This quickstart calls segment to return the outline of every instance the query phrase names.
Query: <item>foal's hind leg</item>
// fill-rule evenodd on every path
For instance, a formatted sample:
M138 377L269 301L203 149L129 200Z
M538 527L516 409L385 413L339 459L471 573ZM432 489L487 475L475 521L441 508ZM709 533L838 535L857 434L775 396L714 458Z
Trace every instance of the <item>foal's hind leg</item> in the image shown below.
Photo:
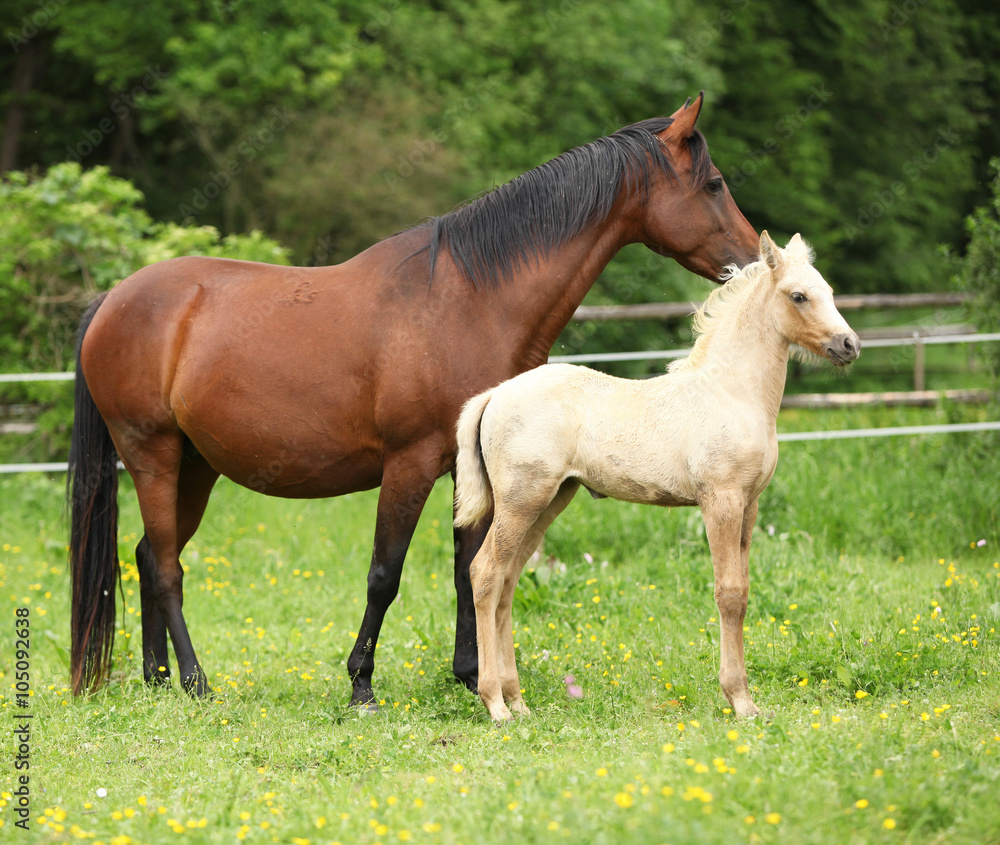
M169 676L165 633L169 631L177 660L182 686L194 696L204 696L208 691L207 680L194 652L182 611L183 595L182 588L183 574L178 555L200 523L211 489L218 475L199 455L184 456L185 439L178 431L148 436L142 454L123 455L123 460L134 480L146 532L137 549L143 617L143 651L144 677L149 681L165 681Z
M481 549L473 562L470 572L476 609L479 667L479 695L495 722L513 719L512 711L526 715L529 711L522 699L513 645L511 611L514 591L521 570L547 528L572 497L578 485L570 481L551 494L533 495L529 501L521 490L516 504L506 508L502 497L498 495L494 520Z
M518 580L527 561L537 548L549 527L570 502L581 485L574 479L568 479L561 485L552 501L538 517L525 534L514 560L507 571L496 613L496 623L498 632L501 691L504 698L513 714L529 716L531 712L523 700L517 668L512 629L512 603Z
M740 494L717 493L707 497L701 504L712 555L715 580L715 595L720 615L720 684L737 717L757 716L760 711L751 699L745 665L743 627L748 602L749 584L748 560L751 534L757 511L757 501L746 504Z

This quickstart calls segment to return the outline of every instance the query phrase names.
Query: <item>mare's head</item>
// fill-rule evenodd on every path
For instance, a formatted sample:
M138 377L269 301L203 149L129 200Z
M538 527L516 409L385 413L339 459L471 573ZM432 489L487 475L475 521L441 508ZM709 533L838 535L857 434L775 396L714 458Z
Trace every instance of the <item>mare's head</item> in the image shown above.
M643 242L655 252L673 258L685 268L719 283L722 269L728 265L744 266L758 259L758 236L736 204L720 172L711 161L704 136L695 128L703 102L703 91L693 103L689 101L671 116L668 124L655 133L666 152L674 173L665 173L651 185L645 209Z
M765 231L760 234L759 246L761 262L765 265L776 295L773 307L775 324L788 341L841 366L852 363L860 353L860 340L836 308L832 288L812 265L812 251L798 233L794 235L784 249L779 248Z

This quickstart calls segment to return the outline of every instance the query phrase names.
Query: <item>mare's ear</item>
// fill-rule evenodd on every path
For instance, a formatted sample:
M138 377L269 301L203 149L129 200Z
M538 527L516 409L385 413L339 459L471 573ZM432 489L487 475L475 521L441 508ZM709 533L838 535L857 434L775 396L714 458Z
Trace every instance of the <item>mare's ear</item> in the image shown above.
M771 238L766 230L763 230L760 235L759 243L761 256L768 265L774 275L777 275L784 261L784 258L780 249Z
M672 120L671 125L661 132L660 136L663 141L678 144L687 140L694 133L696 124L703 104L704 92L702 90L692 104L690 97L684 105L671 116Z

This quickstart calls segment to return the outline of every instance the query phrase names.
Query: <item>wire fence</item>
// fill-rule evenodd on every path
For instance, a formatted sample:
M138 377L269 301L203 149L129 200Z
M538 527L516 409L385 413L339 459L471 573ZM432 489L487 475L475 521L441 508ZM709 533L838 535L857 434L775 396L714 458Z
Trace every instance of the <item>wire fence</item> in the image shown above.
M794 442L895 436L933 435L1000 430L1000 421L986 421L977 423L948 424L841 430L780 433L777 439L782 442ZM984 333L948 333L938 334L922 332L918 329L906 336L865 338L864 343L865 348L914 346L920 349L923 345L962 344L1000 341L1000 332ZM549 356L549 363L603 363L633 361L675 359L687 356L691 349L679 349ZM74 372L52 372L48 373L16 373L0 374L0 383L47 382L70 381L76 377ZM0 465L0 474L39 472L66 472L69 466L65 461L42 463L13 463ZM610 308L633 309L645 306L610 306ZM595 315L586 319L610 319L607 315ZM681 305L666 303L677 307Z

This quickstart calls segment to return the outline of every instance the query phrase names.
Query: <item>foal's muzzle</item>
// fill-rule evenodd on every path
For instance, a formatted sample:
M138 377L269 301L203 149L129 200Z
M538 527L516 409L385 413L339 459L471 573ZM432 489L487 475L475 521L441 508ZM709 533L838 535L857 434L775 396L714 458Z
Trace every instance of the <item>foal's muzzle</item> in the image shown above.
M861 344L858 335L852 331L835 336L822 346L825 356L838 366L844 366L856 360L860 356Z

